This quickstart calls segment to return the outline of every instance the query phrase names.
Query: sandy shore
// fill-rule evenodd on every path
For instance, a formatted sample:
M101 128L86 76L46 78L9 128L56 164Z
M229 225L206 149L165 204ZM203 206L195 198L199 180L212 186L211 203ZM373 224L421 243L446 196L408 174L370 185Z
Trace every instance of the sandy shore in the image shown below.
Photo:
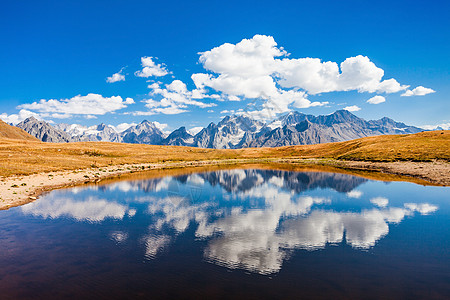
M71 186L100 181L109 178L113 178L132 173L145 172L152 170L173 169L191 167L215 166L220 165L226 166L239 164L254 163L274 163L292 166L298 165L325 166L335 167L343 170L352 171L363 171L380 172L385 174L402 175L405 181L408 177L413 178L420 179L419 183L424 184L428 183L436 185L450 186L450 163L442 161L428 162L389 162L385 163L377 162L344 161L311 159L299 159L249 160L244 159L240 160L200 161L153 164L131 164L85 169L37 174L26 176L13 176L2 179L0 185L0 210L6 209L16 206L22 205L36 200L38 196L44 192L58 188ZM364 176L359 173L358 176Z
M335 166L356 170L369 170L388 174L408 176L409 177L421 179L435 185L446 186L450 186L450 163L445 161L421 162L412 162L408 161L400 162L375 162L353 161L337 161Z

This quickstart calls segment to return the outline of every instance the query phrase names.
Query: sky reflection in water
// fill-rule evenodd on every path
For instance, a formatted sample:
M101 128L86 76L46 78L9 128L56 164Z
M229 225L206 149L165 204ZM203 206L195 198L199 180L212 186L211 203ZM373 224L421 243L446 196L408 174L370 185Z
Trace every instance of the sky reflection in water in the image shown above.
M108 238L119 246L131 243L130 238L137 240L136 247L142 247L142 257L147 260L156 260L171 247L175 247L176 240L190 229L194 230L194 240L201 242L204 261L233 269L240 269L261 274L274 274L280 271L285 263L297 249L312 251L345 244L359 251L368 251L389 234L390 226L399 226L404 219L435 214L442 205L423 197L427 193L405 192L419 190L419 186L407 183L390 183L376 182L344 174L307 172L302 173L270 170L246 170L236 169L156 179L118 182L112 184L55 191L30 204L20 207L20 211L24 216L47 220L64 219L70 222L83 222L91 224L94 231L97 224L112 228L108 231ZM130 234L131 227L138 228L136 233Z

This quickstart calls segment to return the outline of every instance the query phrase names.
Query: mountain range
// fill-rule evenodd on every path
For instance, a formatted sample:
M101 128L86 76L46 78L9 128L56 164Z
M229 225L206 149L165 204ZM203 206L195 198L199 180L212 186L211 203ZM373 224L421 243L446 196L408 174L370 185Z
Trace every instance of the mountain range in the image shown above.
M190 134L185 127L180 127L167 135L152 122L146 120L121 132L117 132L113 127L102 123L96 126L87 127L76 124L57 124L53 126L43 121L30 117L16 125L30 134L45 142L103 141L146 144L186 146L221 149L233 149L251 147L269 147L336 142L377 135L394 134L407 134L421 132L423 129L398 122L386 117L379 120L364 120L345 110L339 110L332 114L317 116L309 115L298 112L291 112L268 123L263 122L241 115L226 116L217 124L211 123L194 135Z

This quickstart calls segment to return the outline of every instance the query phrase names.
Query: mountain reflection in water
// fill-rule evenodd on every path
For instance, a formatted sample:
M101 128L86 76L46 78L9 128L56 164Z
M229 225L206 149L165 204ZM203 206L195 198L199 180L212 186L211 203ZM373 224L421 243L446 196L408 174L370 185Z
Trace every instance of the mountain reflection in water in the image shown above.
M398 224L407 217L430 214L438 210L438 206L427 202L413 203L406 201L392 205L386 196L376 196L366 199L364 193L356 188L366 183L366 179L349 175L320 172L294 172L271 170L248 170L236 169L156 179L133 181L124 181L111 184L86 188L76 188L50 193L34 203L21 207L23 214L45 218L68 218L81 222L101 223L107 220L114 220L120 224L126 218L132 220L138 214L148 215L148 222L142 225L138 242L145 248L143 256L147 259L154 259L172 245L179 235L187 231L191 226L195 226L195 238L207 243L203 250L205 260L232 269L242 269L261 274L275 273L281 270L284 261L288 259L293 250L300 249L311 251L345 243L356 249L366 250L374 247L379 240L388 234L390 224ZM118 244L128 243L130 236L124 223L122 229L110 231L110 238Z

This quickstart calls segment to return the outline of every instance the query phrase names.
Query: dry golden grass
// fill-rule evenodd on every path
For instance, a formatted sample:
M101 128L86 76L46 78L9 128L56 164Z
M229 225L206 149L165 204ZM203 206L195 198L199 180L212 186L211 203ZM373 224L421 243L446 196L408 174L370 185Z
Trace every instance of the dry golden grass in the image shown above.
M305 146L295 146L293 151L303 156L330 158L345 160L370 161L388 162L397 161L424 161L441 160L450 161L450 130L445 131L437 131L423 132L415 134L401 135L386 135L363 138L345 142L324 144Z
M347 160L380 161L401 161L405 160L418 161L430 161L436 159L450 161L450 131L435 131L431 132L424 132L412 135L396 135L369 137L346 142L274 148L255 148L232 150L218 150L186 147L112 143L102 142L87 142L62 144L58 143L45 143L37 141L8 139L4 138L0 139L0 176L25 175L43 172L80 169L95 166L99 167L110 165L146 163L233 159L257 159L290 158L321 158Z
M23 140L38 141L38 139L24 131L23 129L13 126L8 125L8 124L1 120L0 121L0 138L19 139Z

